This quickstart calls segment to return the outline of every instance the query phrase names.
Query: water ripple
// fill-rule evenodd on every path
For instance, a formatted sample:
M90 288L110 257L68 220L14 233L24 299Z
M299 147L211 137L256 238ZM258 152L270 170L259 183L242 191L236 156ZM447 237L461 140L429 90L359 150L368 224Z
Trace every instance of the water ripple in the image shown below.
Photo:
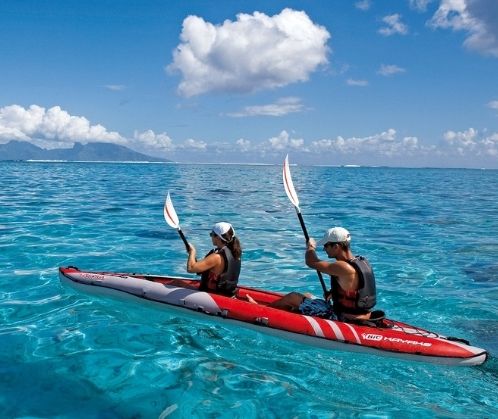
M186 317L164 310L76 293L62 287L57 277L58 265L76 265L86 269L185 275L186 253L177 233L165 224L162 211L166 191L170 191L186 237L204 254L211 248L208 234L213 223L226 219L233 224L244 248L242 280L246 285L282 291L305 290L318 294L322 291L316 275L304 266L304 239L294 210L283 193L280 166L230 166L198 165L54 164L0 163L4 167L0 200L0 416L5 417L205 418L356 417L494 417L498 415L498 308L498 261L497 171L367 168L292 167L293 176L310 236L318 238L332 225L344 225L352 231L354 252L367 255L374 266L378 283L379 304L390 316L447 334L466 338L490 351L492 359L481 368L450 368L349 353L324 351L291 343L212 320Z

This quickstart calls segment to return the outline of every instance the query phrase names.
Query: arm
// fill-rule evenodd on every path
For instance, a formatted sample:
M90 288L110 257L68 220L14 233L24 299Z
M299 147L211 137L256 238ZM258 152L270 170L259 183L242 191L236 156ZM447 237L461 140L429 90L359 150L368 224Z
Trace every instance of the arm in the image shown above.
M194 246L189 243L189 253L187 263L187 272L192 273L201 273L211 269L217 266L222 262L222 257L218 254L211 254L202 260L196 261L196 250Z
M330 264L329 262L320 260L317 255L314 248L311 248L309 245L308 247L305 254L305 262L307 266L311 268L319 271L323 273L327 273L328 275L328 268Z
M349 265L344 266L344 262L340 261L332 263L325 261L319 259L317 255L315 250L316 246L314 240L311 239L307 244L307 247L305 255L305 262L307 266L323 273L330 275L341 277L346 273Z

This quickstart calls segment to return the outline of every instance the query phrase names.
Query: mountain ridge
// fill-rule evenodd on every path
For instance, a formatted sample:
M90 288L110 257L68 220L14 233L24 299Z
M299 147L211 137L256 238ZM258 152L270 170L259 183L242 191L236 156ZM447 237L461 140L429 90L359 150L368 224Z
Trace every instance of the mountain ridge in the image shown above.
M63 148L47 150L25 141L12 140L7 143L0 145L0 160L54 160L77 161L116 161L171 162L171 160L155 157L134 151L124 146L109 143L97 142L83 144L76 142L72 148L65 149Z

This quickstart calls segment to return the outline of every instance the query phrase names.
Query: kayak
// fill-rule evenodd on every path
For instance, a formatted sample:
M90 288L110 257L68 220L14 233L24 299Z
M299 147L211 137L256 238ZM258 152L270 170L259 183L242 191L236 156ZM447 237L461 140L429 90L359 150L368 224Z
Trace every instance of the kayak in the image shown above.
M321 348L388 356L407 360L428 362L445 365L468 366L483 364L489 356L486 350L472 346L463 339L448 337L417 327L389 319L384 319L377 323L360 324L330 320L269 307L268 304L283 296L279 293L246 287L239 287L234 298L198 290L200 281L183 277L159 276L131 273L94 272L82 271L75 267L59 267L59 276L62 283L82 291L100 295L123 298L130 298L137 301L150 302L172 309L181 310L185 313L207 316L265 333ZM257 304L248 301L247 295L253 298Z

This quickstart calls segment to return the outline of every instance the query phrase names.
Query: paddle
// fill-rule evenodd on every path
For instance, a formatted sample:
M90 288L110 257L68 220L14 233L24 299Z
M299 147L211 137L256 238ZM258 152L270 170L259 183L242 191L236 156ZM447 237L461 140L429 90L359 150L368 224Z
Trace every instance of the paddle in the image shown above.
M284 160L283 171L283 182L286 194L291 202L294 206L303 231L305 238L307 244L309 240L309 236L303 219L299 205L299 200L292 181L289 165L288 154ZM322 288L324 293L325 300L327 296L327 291L326 286L321 273L317 270L317 274L321 283Z
M179 235L185 245L187 252L189 251L189 245L182 231L180 226L179 219L174 208L169 192L168 191L163 210L165 220L167 224L173 228L177 229Z

